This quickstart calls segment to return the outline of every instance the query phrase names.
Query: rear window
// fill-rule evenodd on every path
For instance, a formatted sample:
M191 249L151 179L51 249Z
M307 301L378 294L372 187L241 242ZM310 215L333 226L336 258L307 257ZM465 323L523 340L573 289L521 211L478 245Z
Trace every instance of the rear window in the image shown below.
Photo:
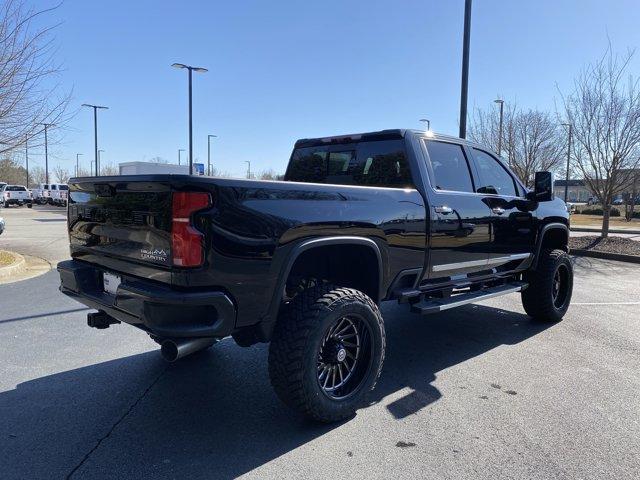
M286 181L333 184L374 186L404 188L413 186L403 140L386 140L335 145L325 145L301 148L294 150L285 177Z
M23 186L8 185L5 189L7 191L26 191L26 188Z
M69 190L69 189L68 185L60 185L59 188L59 190Z

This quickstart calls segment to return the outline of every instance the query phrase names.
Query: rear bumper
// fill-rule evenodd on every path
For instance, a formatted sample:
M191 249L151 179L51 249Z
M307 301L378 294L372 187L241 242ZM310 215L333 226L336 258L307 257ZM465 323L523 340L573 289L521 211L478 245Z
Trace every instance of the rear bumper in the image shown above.
M30 203L33 201L30 199L5 199L5 204L8 205L25 205Z
M91 308L103 311L117 320L139 327L158 337L167 338L202 337L224 337L231 334L235 326L236 310L232 301L224 292L218 291L197 292L179 291L147 281L142 280L124 275L115 295L104 293L102 275L105 270L90 264L75 260L59 262L57 267L61 280L60 291Z

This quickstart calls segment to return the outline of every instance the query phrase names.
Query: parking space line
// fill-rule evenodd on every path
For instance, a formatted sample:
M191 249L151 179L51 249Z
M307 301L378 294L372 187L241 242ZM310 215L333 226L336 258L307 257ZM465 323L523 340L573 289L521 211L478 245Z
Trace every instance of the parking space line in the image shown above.
M571 305L574 306L580 305L583 306L607 305L640 305L640 302L572 302Z

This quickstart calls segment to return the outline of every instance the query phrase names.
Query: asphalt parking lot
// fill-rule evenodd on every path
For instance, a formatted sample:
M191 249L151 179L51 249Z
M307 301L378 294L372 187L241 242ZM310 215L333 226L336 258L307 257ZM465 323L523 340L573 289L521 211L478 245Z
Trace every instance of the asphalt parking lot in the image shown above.
M577 261L573 304L563 322L553 325L534 323L524 315L518 295L509 295L426 318L411 314L398 304L383 306L389 347L382 376L370 405L346 423L328 426L316 425L289 412L277 399L268 382L266 345L242 349L227 339L212 348L174 364L166 364L147 335L125 324L99 331L86 327L86 309L57 292L57 272L0 287L0 475L3 479L72 478L358 478L640 478L640 300L636 294L640 281L640 266L579 257ZM34 209L33 221L60 215ZM47 247L37 238L31 251L33 255ZM14 246L17 238L0 236L0 249L10 241ZM64 221L39 222L63 230ZM67 245L50 239L62 256Z

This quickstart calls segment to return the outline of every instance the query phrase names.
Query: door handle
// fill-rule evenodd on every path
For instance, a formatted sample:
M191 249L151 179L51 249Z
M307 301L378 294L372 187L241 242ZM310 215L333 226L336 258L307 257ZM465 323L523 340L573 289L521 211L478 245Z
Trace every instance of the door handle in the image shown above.
M492 212L498 215L501 215L505 213L505 210L503 208L499 207L494 207L496 208L492 208Z
M445 215L451 214L453 211L454 210L450 207L446 206L435 206L434 209L436 213L439 213Z

